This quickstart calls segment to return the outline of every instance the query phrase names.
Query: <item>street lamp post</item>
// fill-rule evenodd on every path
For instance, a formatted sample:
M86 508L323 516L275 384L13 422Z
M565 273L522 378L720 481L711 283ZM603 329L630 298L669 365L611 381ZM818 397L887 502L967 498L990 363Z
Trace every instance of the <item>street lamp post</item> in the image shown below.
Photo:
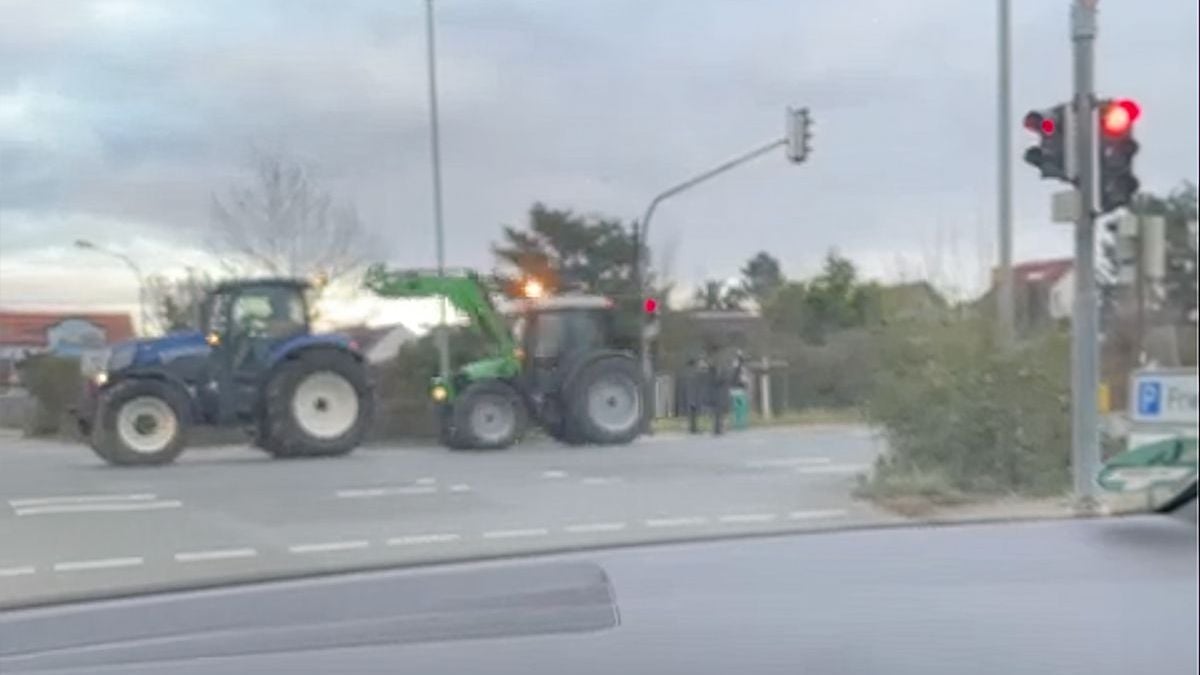
M127 255L97 245L89 240L80 239L73 242L76 248L93 251L121 260L134 273L138 286L139 329L142 334L146 333L148 322L145 299L145 277L140 267Z
M433 212L437 269L439 277L443 275L445 270L445 243L444 239L439 117L438 96L436 73L436 52L434 18L434 0L425 0L425 17L430 128L431 166L433 189ZM447 306L445 297L439 299L439 322L435 337L439 356L439 374L444 379L449 377L450 366L447 327Z

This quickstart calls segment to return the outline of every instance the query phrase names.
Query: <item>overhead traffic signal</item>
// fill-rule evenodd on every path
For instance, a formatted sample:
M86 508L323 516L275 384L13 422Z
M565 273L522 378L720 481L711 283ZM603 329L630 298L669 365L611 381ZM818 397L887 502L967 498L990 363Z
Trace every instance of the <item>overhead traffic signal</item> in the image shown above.
M1039 169L1042 178L1050 178L1070 182L1074 180L1073 169L1070 153L1070 139L1073 126L1072 107L1067 104L1061 104L1045 110L1034 110L1027 113L1024 119L1024 127L1038 136L1038 144L1025 149L1024 158L1025 162Z
M787 113L787 153L788 159L795 163L803 163L811 152L812 128L812 120L809 109L805 107L797 109L788 108Z
M1140 108L1134 101L1127 99L1101 101L1099 112L1098 137L1099 150L1098 156L1100 212L1106 213L1129 204L1140 187L1140 183L1133 171L1133 160L1139 149L1139 145L1133 137L1134 124L1140 116Z

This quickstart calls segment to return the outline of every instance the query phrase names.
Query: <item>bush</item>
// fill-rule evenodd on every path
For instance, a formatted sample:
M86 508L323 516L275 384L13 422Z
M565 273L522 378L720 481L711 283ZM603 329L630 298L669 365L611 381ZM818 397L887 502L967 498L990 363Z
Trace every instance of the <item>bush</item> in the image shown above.
M876 347L874 338L867 330L853 329L831 334L825 344L817 345L809 344L798 336L784 335L773 335L772 356L786 361L788 365L782 377L788 378L784 384L788 408L794 409L855 407L864 404L871 390L874 376Z
M983 319L956 319L895 324L879 339L878 370L867 408L868 419L882 427L890 443L889 453L880 459L863 490L878 494L894 492L904 484L946 494L995 495L1009 493L1044 495L1061 491L1068 485L1070 448L1069 425L1069 354L1066 336L1055 331L1004 349L995 343L993 326Z
M378 384L375 421L373 437L378 440L395 440L401 438L429 438L437 435L433 404L429 396L430 379L438 373L438 353L433 335L429 334L402 347L395 360L380 367L375 379ZM455 368L486 355L486 345L478 334L467 329L455 329L449 335L451 363Z
M78 360L46 354L30 356L17 366L21 382L37 402L35 414L23 431L30 436L52 435L70 426L65 423L70 408L78 402L83 383Z

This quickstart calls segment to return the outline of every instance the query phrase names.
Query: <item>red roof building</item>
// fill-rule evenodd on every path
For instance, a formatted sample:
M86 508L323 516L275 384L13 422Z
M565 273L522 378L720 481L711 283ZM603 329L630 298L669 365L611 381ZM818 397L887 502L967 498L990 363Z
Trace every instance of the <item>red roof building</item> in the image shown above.
M22 311L0 311L0 357L18 350L27 351L51 350L61 346L68 348L76 346L83 347L92 346L99 340L99 347L134 338L133 322L128 314L112 313L78 313Z

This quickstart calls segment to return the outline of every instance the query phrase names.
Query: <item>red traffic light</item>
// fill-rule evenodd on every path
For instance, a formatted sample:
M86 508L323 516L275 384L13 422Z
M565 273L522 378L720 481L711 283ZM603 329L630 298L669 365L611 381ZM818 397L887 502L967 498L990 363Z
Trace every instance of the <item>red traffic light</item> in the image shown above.
M1034 111L1027 114L1024 120L1024 126L1029 130L1044 136L1049 136L1055 133L1057 126L1055 120L1051 117L1047 117L1038 112Z
M659 304L656 298L649 297L644 300L643 307L646 314L656 314L659 308Z
M1101 128L1104 134L1111 136L1121 136L1130 132L1133 125L1140 115L1140 107L1133 101L1126 98L1108 103L1101 112Z

